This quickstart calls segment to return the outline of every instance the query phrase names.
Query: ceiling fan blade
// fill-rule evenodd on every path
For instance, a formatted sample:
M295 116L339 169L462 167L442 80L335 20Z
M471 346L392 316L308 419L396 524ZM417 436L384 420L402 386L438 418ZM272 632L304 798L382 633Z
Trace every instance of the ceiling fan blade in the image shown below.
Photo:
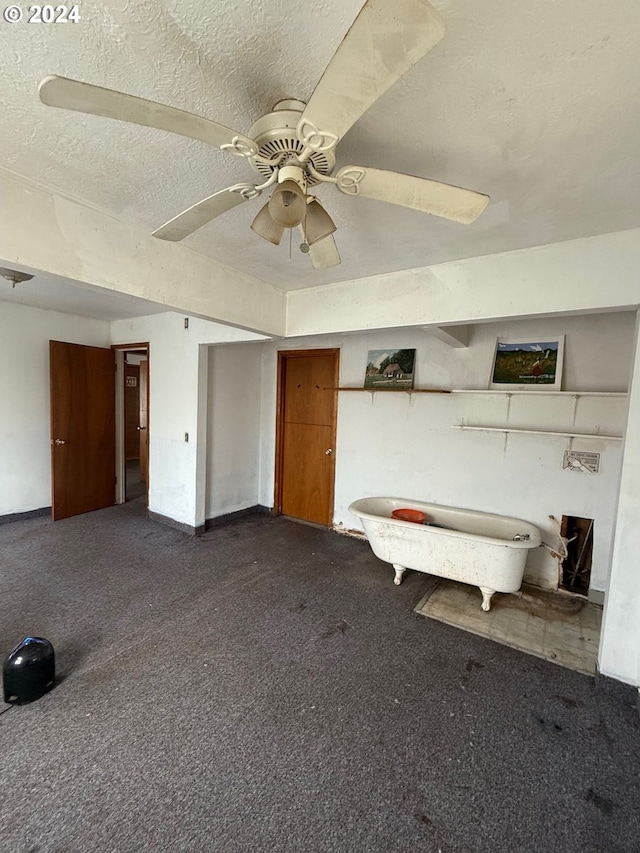
M220 191L197 203L176 216L152 232L152 236L169 241L180 241L218 216L247 200L261 194L250 184L238 184Z
M339 170L336 176L337 187L344 193L375 199L411 208L460 223L468 224L476 220L487 206L490 200L488 196L474 191L435 181L396 172L358 166L348 166Z
M444 22L439 13L425 0L367 0L325 70L303 113L297 132L303 143L317 150L333 146L383 93L441 40L445 32Z
M257 153L257 147L254 141L220 124L182 110L127 94L63 77L52 75L45 78L39 85L39 95L42 102L46 105L114 119L171 132L195 139L242 156Z

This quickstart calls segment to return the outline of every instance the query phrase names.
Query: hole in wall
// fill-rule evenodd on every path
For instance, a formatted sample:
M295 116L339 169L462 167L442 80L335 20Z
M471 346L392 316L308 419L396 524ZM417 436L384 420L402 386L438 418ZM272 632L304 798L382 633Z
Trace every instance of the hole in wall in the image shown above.
M567 541L567 556L562 565L561 575L559 585L561 589L584 596L588 595L592 562L592 556L594 525L594 519L573 516L562 516L561 534Z

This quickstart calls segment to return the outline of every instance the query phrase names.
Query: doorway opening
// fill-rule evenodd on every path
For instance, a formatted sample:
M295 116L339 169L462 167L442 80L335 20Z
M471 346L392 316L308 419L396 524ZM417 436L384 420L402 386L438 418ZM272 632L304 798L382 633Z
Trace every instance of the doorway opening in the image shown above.
M117 503L143 498L148 507L149 409L149 343L144 344L115 345L117 370L116 385L116 459Z
M594 519L562 515L561 536L567 540L567 556L563 562L559 583L560 589L584 596L588 596L592 563L593 535Z

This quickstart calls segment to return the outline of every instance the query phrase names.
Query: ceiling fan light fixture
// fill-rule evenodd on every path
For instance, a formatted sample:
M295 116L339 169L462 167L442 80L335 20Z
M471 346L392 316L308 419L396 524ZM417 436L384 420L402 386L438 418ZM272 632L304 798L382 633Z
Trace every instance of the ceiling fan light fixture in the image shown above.
M307 204L304 191L294 180L285 180L276 187L268 203L269 212L274 221L285 228L292 228L300 224L305 217Z
M307 195L308 187L327 182L346 195L385 202L464 224L473 223L489 203L488 195L408 174L355 165L343 166L333 175L336 164L335 149L347 132L383 94L445 36L445 22L429 0L361 0L364 4L325 69L307 103L290 97L279 101L272 111L258 118L246 136L207 118L111 89L55 75L48 76L39 84L39 98L47 106L116 120L180 135L245 159L264 181L236 183L194 204L153 232L156 238L177 242L241 203L255 198L268 188L272 196L250 225L254 232L276 246L280 243L284 229L297 227L302 236L301 250L309 254L313 269L327 269L341 263L333 235L337 227L315 197ZM0 273L14 285L24 280L21 273L0 269Z
M336 231L336 226L332 219L317 199L313 198L307 205L306 217L304 225L304 231L307 245L311 246L328 236Z
M273 220L269 210L269 203L266 203L260 210L251 224L251 229L257 234L273 244L278 246L283 235L284 227Z

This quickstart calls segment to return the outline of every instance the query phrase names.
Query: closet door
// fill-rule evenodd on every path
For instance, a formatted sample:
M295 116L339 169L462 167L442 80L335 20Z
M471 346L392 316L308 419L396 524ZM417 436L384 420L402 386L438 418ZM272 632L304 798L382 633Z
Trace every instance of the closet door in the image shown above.
M279 449L276 506L284 515L329 527L332 523L333 511L335 464L335 444L337 409L338 350L314 350L308 351L281 352L279 356L280 370L280 400L278 445Z

